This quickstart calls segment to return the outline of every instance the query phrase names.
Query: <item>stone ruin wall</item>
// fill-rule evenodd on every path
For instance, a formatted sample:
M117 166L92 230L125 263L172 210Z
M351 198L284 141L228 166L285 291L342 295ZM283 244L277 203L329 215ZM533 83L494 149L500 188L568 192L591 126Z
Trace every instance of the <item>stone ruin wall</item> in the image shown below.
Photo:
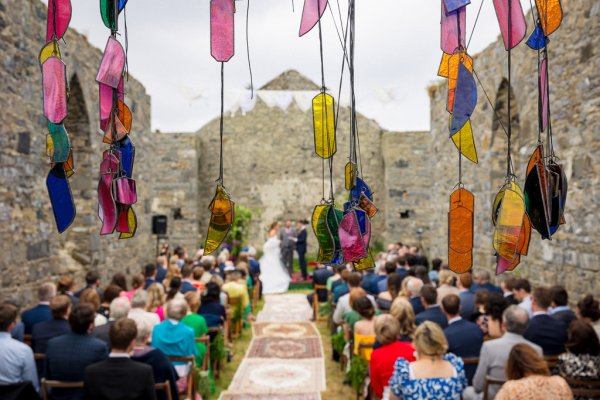
M600 0L567 0L563 2L564 16L561 28L550 37L549 58L552 123L555 139L555 149L566 171L569 182L566 216L567 225L561 227L552 241L541 241L538 233L534 231L528 256L524 257L514 274L530 278L534 284L563 284L573 295L571 301L577 301L585 292L600 296L600 199L599 195L600 151L600 52L594 40L600 37ZM464 183L476 196L475 214L475 267L495 271L492 242L491 203L503 182L506 169L506 136L499 126L480 86L478 86L478 101L472 121L479 158L479 166L463 161ZM443 82L430 88L431 100L431 156L436 166L433 170L433 193L436 199L429 208L432 216L431 253L447 255L447 223L448 197L457 181L458 165L456 148L448 138L448 115L445 110L447 85ZM515 172L522 188L527 161L537 143L537 53L522 43L513 52L513 152ZM506 54L502 41L498 40L475 57L474 67L492 101L496 106L502 119L507 122ZM531 32L531 15L527 20Z

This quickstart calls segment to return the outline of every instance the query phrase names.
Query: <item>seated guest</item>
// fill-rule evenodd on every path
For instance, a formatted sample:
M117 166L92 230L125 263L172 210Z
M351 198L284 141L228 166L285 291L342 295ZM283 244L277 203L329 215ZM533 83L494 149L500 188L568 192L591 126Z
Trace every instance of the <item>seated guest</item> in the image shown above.
M519 306L525 309L528 313L531 318L532 312L531 305L532 301L531 292L531 284L527 279L521 278L516 281L513 289L514 299L519 302Z
M346 268L345 266L341 266L342 269L340 273L341 279L333 283L332 287L333 299L334 304L337 304L340 298L345 295L349 293L350 288L347 282L351 274Z
M568 305L568 294L565 288L557 285L550 288L552 294L552 298L550 314L552 317L561 321L568 327L573 320L578 319L575 313Z
M85 304L89 304L93 307L95 312L96 312L96 316L94 322L94 326L100 326L106 324L107 318L98 312L100 305L100 298L95 288L87 288L82 291L79 297L80 301L78 302Z
M226 277L226 282L223 284L222 289L228 296L230 300L234 298L239 298L241 303L242 311L242 315L245 316L250 310L250 301L247 287L241 271L234 267L228 267L225 269Z
M377 286L378 293L386 292L387 288L387 277L388 277L393 274L397 276L396 272L397 266L395 259L394 261L388 261L384 264L384 268L385 274L386 279L380 279L378 283L377 282L378 288Z
M221 326L226 322L227 316L225 307L221 304L220 297L221 291L219 285L215 282L210 281L206 286L201 298L201 304L197 311L199 315L203 316L209 328ZM213 338L211 335L211 341Z
M312 286L319 285L326 286L329 278L333 275L333 271L322 264L318 263L316 266L312 276ZM327 289L317 289L318 301L319 303L323 303L328 301L328 293ZM309 293L311 294L307 294L307 298L308 302L312 305L313 299L313 293Z
M216 265L216 260L214 256L209 255L201 257L201 266L203 270L200 280L201 283L205 285L210 281L213 275L213 272Z
M56 287L57 293L67 295L71 300L72 306L78 305L79 299L73 292L75 288L75 283L74 279L70 276L62 276L58 281Z
M90 304L77 304L72 310L69 316L69 322L72 332L49 340L46 354L45 371L47 380L54 380L71 382L82 381L84 376L84 371L86 367L102 360L108 356L108 349L105 343L89 334L92 328L96 313ZM84 398L81 389L55 389L52 394L54 399L63 399L78 400Z
M432 263L432 266L431 271L428 272L429 279L437 284L439 283L439 273L441 268L442 262L442 260L438 258L434 258L431 263Z
M179 396L177 387L178 375L173 366L161 351L152 347L148 344L150 340L151 332L150 326L144 322L140 324L136 324L137 332L136 343L131 356L132 360L146 364L151 366L153 370L154 378L155 383L163 383L168 380L171 388L171 395L173 400L178 400ZM157 395L158 400L166 399L166 395L164 392Z
M164 305L166 302L166 296L163 285L156 283L147 288L148 301L147 304L146 311L156 314L161 322L165 319Z
M153 372L151 366L131 360L130 354L134 347L137 334L136 323L132 320L125 318L117 321L111 326L109 334L110 338L111 352L107 359L91 365L85 369L84 380L84 400L113 400L117 399L140 400L156 400Z
M387 275L387 290L383 292L379 293L376 302L379 309L386 312L390 310L392 302L393 302L400 292L402 280L398 274L393 273Z
M425 311L420 298L420 293L423 286L423 281L417 278L411 277L407 277L407 284L406 288L410 296L409 301L413 308L413 311L415 315L419 314L420 312Z
M332 318L334 323L337 325L341 324L346 313L351 311L350 300L350 292L342 296L338 299L334 313ZM361 289L365 295L369 298L375 307L375 300L372 296L367 294L360 288L361 282L361 275L357 272L353 272L347 279L347 284L350 289Z
M178 299L183 300L183 296L180 291L182 283L182 278L178 276L173 276L165 279L165 283L167 284L166 299L167 302L174 299ZM175 263L169 268L178 268ZM177 270L179 274L179 270L177 269Z
M24 325L24 334L31 334L33 330L33 326L38 323L51 320L52 318L52 314L50 308L50 301L56 294L56 288L54 284L50 283L43 283L37 290L39 304L34 307L23 312L21 316L21 320Z
M484 396L483 392L486 376L502 380L506 380L506 367L510 349L516 344L523 343L529 345L541 356L542 348L525 339L523 335L527 329L529 320L526 310L520 307L513 305L504 310L500 319L501 333L497 339L485 341L482 346L476 371L473 380L473 386L466 389L462 397L466 400L481 400ZM493 399L499 389L498 385L490 385L488 389L488 398ZM489 311L495 315L495 311ZM504 304L507 304L503 298Z
M414 269L414 276L417 278L422 280L424 284L430 284L432 283L430 279L429 280L428 272L426 267L421 265L417 265Z
M416 315L416 322L418 326L425 321L431 321L436 323L443 329L447 327L448 323L446 317L437 303L437 292L436 288L430 285L424 285L421 290L421 299L424 309L425 310Z
M192 281L192 275L193 271L192 266L191 266L187 264L182 267L181 271L182 277L182 282L180 290L181 293L185 295L188 292L198 291L197 290Z
M148 295L146 290L141 289L136 292L132 298L131 305L131 309L128 314L127 318L132 319L137 322L143 320L145 321L152 327L160 323L160 317L155 313L146 311L148 304Z
M378 287L378 283L381 279L380 275L375 274L374 269L370 269L365 272L363 277L361 287L368 293L375 296L379 293Z
M426 321L417 327L413 344L416 350L415 355L416 361L410 363L403 358L399 358L395 363L393 375L388 382L393 395L404 400L437 399L460 400L463 391L467 384L464 371L463 360L451 353L447 353L448 345L442 330L438 325L430 321Z
M577 316L585 322L591 325L594 329L598 337L600 338L600 303L591 295L587 295L581 300L577 303L577 307L576 312Z
M111 302L110 307L110 316L108 320L107 324L96 327L93 329L91 335L101 340L109 346L109 336L110 328L115 321L122 318L126 318L131 308L130 302L127 298L123 297L118 297Z
M15 384L26 381L30 381L36 390L39 390L39 381L33 354L32 349L23 343L12 338L11 333L15 326L18 313L18 308L11 304L3 303L0 307L0 385L8 385Z
M84 291L88 289L92 289L97 292L99 298L102 298L103 294L102 290L99 289L100 283L100 278L99 274L97 270L88 270L85 276L86 286L78 291L74 295L75 297L80 298Z
M128 291L127 280L126 274L123 272L116 272L113 276L112 278L109 286L115 286L119 287L122 291L126 292Z
M335 273L334 276L330 277L327 282L328 286L328 290L333 293L335 288L339 285L344 283L344 279L343 281L342 276L343 271L348 271L346 267L346 265L338 265L340 266L333 267Z
M21 342L24 342L25 336L25 327L22 321L21 321L18 316L17 319L15 323L15 327L13 329L11 333L12 338ZM17 314L19 317L20 311L19 305L15 302L10 300L5 300L1 303L5 304L9 304L17 308Z
M502 293L502 289L499 287L494 285L490 282L491 278L490 274L487 270L478 270L475 274L475 284L471 287L471 291L476 292L483 289L491 293L494 292Z
M353 288L349 294L349 301L350 309L344 313L343 319L346 339L349 340L351 335L354 328L354 324L359 321L363 318L361 314L355 309L355 300L361 297L366 297L367 295L366 291L360 287L356 288Z
M469 290L472 285L472 277L471 273L467 272L468 273L459 274L457 281L457 286L459 290L458 294L460 299L461 308L460 309L460 314L463 319L470 321L473 314L475 310L475 294Z
M144 284L143 288L145 291L148 287L157 282L156 280L157 274L157 269L156 265L152 264L147 264L144 268L143 272L144 274Z
M442 301L446 295L451 294L459 295L460 291L458 288L454 286L454 273L449 270L445 269L439 272L439 286L437 289L438 298L437 299L437 304L441 305Z
M406 257L401 255L401 256L397 257L396 260L397 265L396 274L398 274L402 282L410 275L410 271L408 263Z
M483 333L475 323L465 320L459 315L460 305L460 298L454 294L447 294L442 302L442 309L448 320L448 326L443 330L448 343L448 351L462 358L479 358L481 347L483 343ZM465 372L468 382L471 383L477 366L473 364L467 364L465 367Z
M130 302L132 298L136 291L143 289L144 281L144 276L141 274L134 274L131 278L131 282L132 290L126 292L122 292L121 295L122 297L126 297Z
M503 292L503 294L507 301L509 305L515 305L519 302L515 299L513 291L517 282L517 278L513 276L509 275L505 279L501 284L501 288Z
M365 296L357 297L353 302L353 309L360 315L361 319L355 322L352 327L354 347L354 354L368 361L370 360L373 345L375 341L374 319L375 313L375 309L372 302ZM361 348L361 345L366 345L366 348Z
M110 305L112 301L116 298L118 298L123 290L120 286L115 285L111 284L111 285L107 286L103 293L102 301L98 309L97 308L97 313L104 316L108 320L110 316Z
M157 272L156 277L156 282L160 283L162 284L166 276L167 270L167 257L163 255L161 255L156 258L156 268Z
M248 261L250 268L250 273L254 280L256 280L260 275L261 271L260 267L260 263L256 258L257 252L256 248L252 247L248 247Z
M498 338L502 336L504 332L502 328L503 314L508 306L508 303L505 297L501 294L496 292L488 295L488 291L480 291L477 295L484 293L486 294L486 299L483 308L482 324L479 325L480 320L478 324L484 335L490 338Z
M208 328L205 318L191 310L198 310L200 303L200 297L197 291L186 293L184 297L188 305L188 309L186 315L181 321L184 324L192 328L194 332L194 336L196 339L200 338L208 333ZM205 354L207 350L206 345L203 343L198 341L196 344L197 350L196 365L200 367L202 365Z
M50 307L53 319L48 321L42 322L35 325L32 334L32 346L35 353L46 353L47 345L49 340L55 337L71 332L70 326L68 320L69 315L71 308L71 301L66 295L59 295L50 300Z
M383 397L384 387L388 387L388 382L393 372L395 363L398 358L402 358L410 362L415 361L414 352L415 351L411 342L403 341L398 340L400 336L400 325L399 320L388 314L376 316L374 325L375 333L378 342L380 346L372 352L369 366L371 386L378 399ZM413 313L409 303L404 301L404 305Z
M195 344L194 330L181 322L188 312L188 306L185 300L173 299L167 303L167 319L154 327L152 335L152 346L160 350L167 356L198 356ZM189 371L189 366L176 364L175 367L180 377L188 376Z
M533 291L532 310L532 317L530 321L528 329L524 336L527 339L539 345L543 349L544 355L558 355L564 351L564 345L567 339L567 327L565 323L550 316L548 312L552 299L552 293L550 289L546 287L538 287Z
M398 321L400 330L399 333L398 340L402 342L412 342L416 328L415 317L412 307L406 299L400 298L396 298L392 304L389 314Z
M526 344L517 344L512 347L509 355L506 368L506 373L508 381L502 385L495 398L497 400L545 400L549 399L558 400L569 400L573 398L572 392L567 383L561 376L550 376L550 372L545 361L533 348Z
M593 328L588 324L580 320L575 320L570 324L568 334L568 340L566 344L566 348L567 352L560 355L558 359L557 371L562 377L570 379L586 381L596 381L600 380L600 342ZM585 396L577 396L576 399L582 400L590 398Z
M475 305L473 314L471 316L471 321L476 323L480 328L484 334L484 335L488 335L488 320L486 314L486 305L490 296L490 292L486 290L482 289L475 293L474 301L474 305ZM502 304L506 304L504 297L497 293L495 298L498 299L502 296Z

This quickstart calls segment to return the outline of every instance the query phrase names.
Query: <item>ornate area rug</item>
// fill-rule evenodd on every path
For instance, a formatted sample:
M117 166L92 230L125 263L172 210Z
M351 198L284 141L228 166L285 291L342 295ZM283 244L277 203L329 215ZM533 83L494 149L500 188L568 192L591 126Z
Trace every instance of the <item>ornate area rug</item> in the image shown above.
M285 394L281 395L275 394L248 394L231 392L229 390L221 395L221 400L321 400L321 396L318 394Z
M259 358L273 358L294 359L317 358L323 357L321 342L319 338L295 339L271 337L262 337L260 338L255 338L252 342L246 357Z
M278 323L266 323L256 323L253 325L255 337L270 337L293 338L298 338L319 337L319 333L313 324L309 322Z
M289 295L274 295L266 296L264 307L257 317L257 322L298 322L311 320L312 314L312 310L305 295L299 294L293 294Z

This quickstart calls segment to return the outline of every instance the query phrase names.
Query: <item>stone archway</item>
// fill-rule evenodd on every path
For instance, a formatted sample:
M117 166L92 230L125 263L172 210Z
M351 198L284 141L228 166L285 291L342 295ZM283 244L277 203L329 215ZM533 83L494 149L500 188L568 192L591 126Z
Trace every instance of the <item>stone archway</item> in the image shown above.
M504 151L506 147L506 140L501 138L506 136L505 129L508 129L508 102L509 84L507 79L503 78L497 90L494 108L496 112L492 114L492 134L490 142L489 151L500 152ZM520 126L520 119L518 106L515 95L514 88L510 87L511 97L510 96L511 109L511 128L513 141L520 136L521 127Z

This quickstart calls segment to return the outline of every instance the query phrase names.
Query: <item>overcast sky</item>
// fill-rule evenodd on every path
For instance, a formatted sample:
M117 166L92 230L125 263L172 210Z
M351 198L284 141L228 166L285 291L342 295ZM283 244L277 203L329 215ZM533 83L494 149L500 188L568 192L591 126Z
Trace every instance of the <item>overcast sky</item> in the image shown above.
M163 131L179 132L195 131L219 113L219 64L210 56L209 29L209 0L129 0L126 11L129 43L129 65L131 74L143 83L152 97L153 114L152 127ZM384 128L392 130L425 130L429 128L429 107L426 87L435 80L441 53L439 42L440 0L358 0L356 14L356 89L359 112L377 120ZM292 0L250 0L250 48L255 87L260 87L287 69L295 69L316 82L320 81L318 34L316 28L302 38L298 37L303 0L294 0L296 12L292 12ZM245 38L246 10L248 0L236 1L236 55L226 66L226 106L242 96L249 83ZM87 36L92 44L103 49L110 31L103 26L99 13L97 0L73 0L73 14L71 26ZM326 83L336 97L341 65L341 48L330 11L326 10L323 21ZM497 38L499 32L492 1L486 1L468 52L475 54ZM481 0L473 0L467 11L467 33L471 31ZM337 16L337 1L331 0L329 5ZM338 0L344 9L348 0Z

